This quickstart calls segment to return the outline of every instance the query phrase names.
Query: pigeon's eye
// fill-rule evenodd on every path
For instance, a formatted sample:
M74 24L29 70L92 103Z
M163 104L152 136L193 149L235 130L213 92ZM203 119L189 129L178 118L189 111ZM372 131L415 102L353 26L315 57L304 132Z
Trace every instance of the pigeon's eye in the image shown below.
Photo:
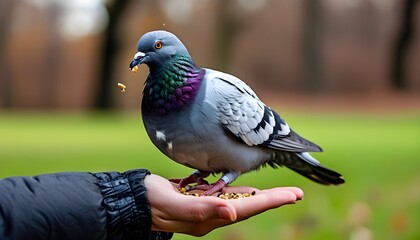
M158 49L162 48L163 45L161 41L157 41L154 46L157 50Z

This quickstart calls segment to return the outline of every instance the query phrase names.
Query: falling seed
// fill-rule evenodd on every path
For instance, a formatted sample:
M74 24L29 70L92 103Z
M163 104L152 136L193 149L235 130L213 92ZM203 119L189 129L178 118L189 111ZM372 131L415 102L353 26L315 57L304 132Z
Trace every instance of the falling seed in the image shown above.
M136 73L138 70L138 66L134 66L131 70L132 72Z
M126 87L124 84L120 83L118 83L117 86L120 90L120 92L125 92L126 90L125 91Z

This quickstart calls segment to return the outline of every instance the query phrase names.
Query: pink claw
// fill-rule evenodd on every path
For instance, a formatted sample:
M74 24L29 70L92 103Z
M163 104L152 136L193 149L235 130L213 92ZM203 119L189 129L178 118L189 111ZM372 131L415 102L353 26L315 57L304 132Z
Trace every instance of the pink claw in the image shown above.
M169 181L173 182L178 184L178 188L185 188L190 184L196 183L197 185L187 188L187 191L196 190L200 190L205 191L199 195L202 196L209 196L217 192L222 191L223 193L223 189L226 185L226 182L221 179L211 184L208 183L204 178L208 176L210 174L207 172L196 172L185 178L181 179L170 179Z
M173 182L178 184L178 188L183 188L190 184L195 183L198 185L208 185L208 183L204 178L208 176L210 174L206 172L200 172L198 173L196 172L183 179L170 179L169 181Z
M212 184L204 185L197 185L195 189L201 190L205 190L204 191L200 196L209 196L219 191L223 192L223 188L227 185L226 184L222 179L219 179L219 180ZM205 189L206 188L208 189Z

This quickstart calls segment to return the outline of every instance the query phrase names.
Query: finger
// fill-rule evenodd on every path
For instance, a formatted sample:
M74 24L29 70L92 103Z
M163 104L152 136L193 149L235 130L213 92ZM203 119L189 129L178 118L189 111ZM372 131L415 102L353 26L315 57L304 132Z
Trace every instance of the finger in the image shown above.
M292 191L290 191L279 189L275 190L272 190L260 193L254 196L246 198L232 200L231 202L235 208L237 212L238 220L243 220L255 215L266 211L270 209L277 208L283 205L293 203L297 200L297 195Z
M304 196L304 192L299 188L295 187L281 187L263 190L259 190L259 189L253 187L243 186L231 186L223 188L225 189L222 190L227 193L251 193L255 192L255 194L264 194L269 193L275 191L283 190L284 191L288 191L292 192L296 194L297 200L301 200ZM220 193L215 193L214 196L216 196Z
M304 191L299 188L295 187L277 187L279 188L275 188L259 191L261 192L257 192L257 194L261 194L268 193L275 191L289 191L295 193L297 200L299 200L303 199L304 195Z

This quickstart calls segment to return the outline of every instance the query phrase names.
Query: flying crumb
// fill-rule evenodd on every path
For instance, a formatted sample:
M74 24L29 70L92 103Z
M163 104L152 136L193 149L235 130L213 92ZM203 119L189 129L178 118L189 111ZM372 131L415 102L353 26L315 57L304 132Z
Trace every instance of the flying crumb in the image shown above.
M118 83L117 86L120 90L120 92L125 92L126 90L125 91L126 87L124 84L120 83Z

